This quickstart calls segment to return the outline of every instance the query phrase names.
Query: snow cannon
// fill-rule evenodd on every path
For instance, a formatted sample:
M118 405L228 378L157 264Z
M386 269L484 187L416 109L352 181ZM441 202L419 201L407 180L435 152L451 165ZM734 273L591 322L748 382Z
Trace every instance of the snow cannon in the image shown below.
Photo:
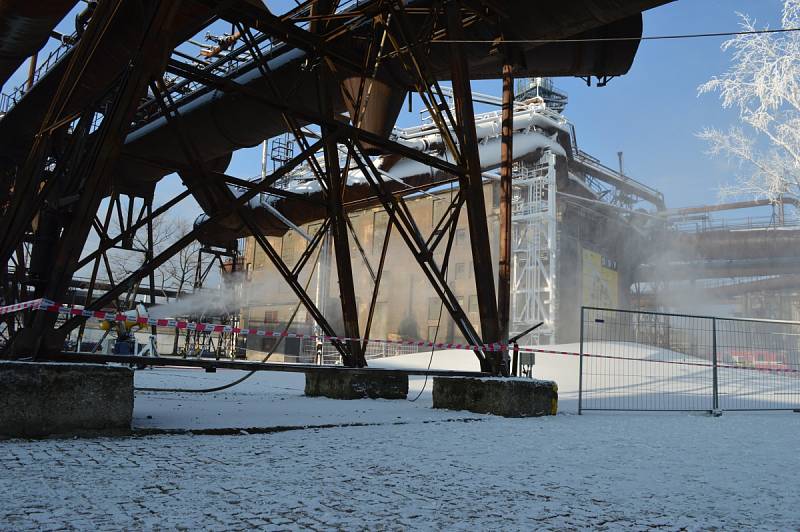
M147 311L143 304L138 303L135 308L122 313L120 313L126 317L124 322L113 320L102 320L100 324L100 329L104 331L108 331L112 329L112 327L117 327L120 333L126 332L124 333L131 332L133 329L140 328L144 325L138 321L141 318L147 318Z

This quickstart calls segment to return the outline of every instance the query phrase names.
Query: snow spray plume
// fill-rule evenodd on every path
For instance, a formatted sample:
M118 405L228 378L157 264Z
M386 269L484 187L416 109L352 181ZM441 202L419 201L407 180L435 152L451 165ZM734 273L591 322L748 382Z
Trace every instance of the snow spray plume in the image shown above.
M171 302L149 308L148 315L155 318L171 318L187 316L207 316L238 312L243 308L274 303L278 285L283 281L273 276L264 275L253 279L247 280L242 272L231 275L227 275L221 287L212 289L199 289L193 293L179 298Z

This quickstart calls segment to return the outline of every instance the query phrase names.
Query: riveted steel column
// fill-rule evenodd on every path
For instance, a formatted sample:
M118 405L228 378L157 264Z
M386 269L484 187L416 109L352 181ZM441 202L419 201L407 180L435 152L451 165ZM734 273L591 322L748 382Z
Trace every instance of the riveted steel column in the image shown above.
M504 341L509 338L510 306L511 274L511 245L512 237L511 214L512 187L513 141L513 109L514 95L512 65L506 64L503 69L502 119L501 140L501 154L500 181L501 193L499 210L500 229L499 234L498 295L498 307L500 338Z
M484 343L494 343L500 340L497 302L496 297L482 178L467 58L462 44L455 42L451 45L452 69L452 81L457 121L457 130L460 146L460 163L466 172L460 183L465 195L481 328L481 335ZM458 2L448 4L447 13L448 33L451 40L463 39L462 17ZM498 375L505 372L502 353L498 351L488 353L481 369Z

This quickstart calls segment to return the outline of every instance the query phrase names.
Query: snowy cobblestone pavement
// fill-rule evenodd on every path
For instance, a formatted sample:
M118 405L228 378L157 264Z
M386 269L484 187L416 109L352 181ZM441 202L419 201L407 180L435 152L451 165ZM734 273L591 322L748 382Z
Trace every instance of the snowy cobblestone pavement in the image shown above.
M616 529L747 529L792 530L800 528L800 458L796 436L800 433L800 414L727 414L719 418L695 415L594 415L514 420L484 417L481 421L415 422L411 424L305 430L262 435L220 436L172 436L0 442L0 529L86 529L344 530L421 529L453 530Z

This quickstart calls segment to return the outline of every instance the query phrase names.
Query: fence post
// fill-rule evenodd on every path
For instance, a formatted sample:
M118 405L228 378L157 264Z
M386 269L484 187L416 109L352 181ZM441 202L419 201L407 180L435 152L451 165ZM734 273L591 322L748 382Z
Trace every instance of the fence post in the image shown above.
M713 377L712 404L712 415L720 415L719 405L718 382L718 364L717 341L717 335L716 318L712 318L712 373Z
M579 389L578 391L579 395L578 414L582 415L582 389L583 369L584 347L584 317L585 307L582 306L580 316L580 334L579 373Z
M519 346L517 342L513 342L513 347L512 372L514 377L520 377L519 368Z

